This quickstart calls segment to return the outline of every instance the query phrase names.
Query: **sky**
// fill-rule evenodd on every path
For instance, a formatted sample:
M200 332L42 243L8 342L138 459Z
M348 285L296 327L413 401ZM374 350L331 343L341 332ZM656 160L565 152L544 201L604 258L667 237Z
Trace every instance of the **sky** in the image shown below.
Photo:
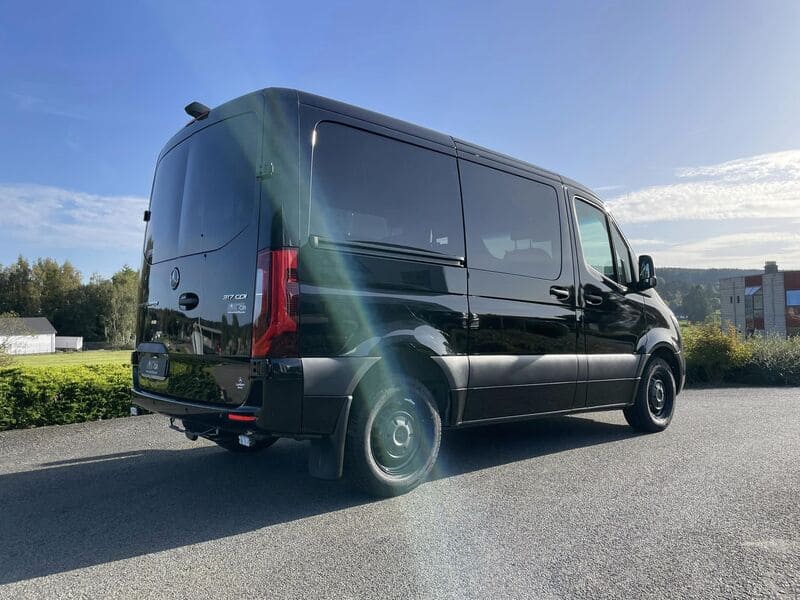
M19 254L69 260L88 278L93 272L108 276L125 264L140 266L143 234L142 211L146 209L156 157L165 141L189 120L182 108L194 99L211 106L271 85L298 88L401 118L498 150L581 181L607 201L637 253L652 253L657 266L761 268L765 260L777 260L781 268L800 268L800 1L619 2L308 2L8 2L0 2L0 265L14 261Z

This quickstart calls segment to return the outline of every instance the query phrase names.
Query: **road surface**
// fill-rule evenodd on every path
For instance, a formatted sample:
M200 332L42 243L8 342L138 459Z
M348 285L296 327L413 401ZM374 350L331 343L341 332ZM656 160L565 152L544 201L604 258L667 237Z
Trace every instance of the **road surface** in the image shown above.
M285 439L258 456L234 456L206 442L191 442L165 427L165 418L154 416L0 433L0 598L87 597L177 598L352 597L388 598L475 597L591 598L608 597L761 597L800 598L800 389L748 389L690 390L682 394L671 428L657 435L637 435L625 425L620 412L590 414L446 433L435 478L405 497L376 501L362 496L343 483L312 480L306 473L307 447Z

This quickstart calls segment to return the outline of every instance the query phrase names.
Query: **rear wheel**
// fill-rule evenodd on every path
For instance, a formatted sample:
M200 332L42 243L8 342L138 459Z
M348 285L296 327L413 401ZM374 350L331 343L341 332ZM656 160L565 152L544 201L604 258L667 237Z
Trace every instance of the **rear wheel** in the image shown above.
M231 435L212 440L220 447L233 453L244 454L248 454L258 452L267 448L275 443L280 438L274 437L270 437L254 441L254 444L250 446L245 446L239 443L238 439L238 435Z
M441 422L434 397L426 387L416 380L404 378L387 384L367 386L356 396L350 415L345 450L345 471L348 478L358 487L370 494L387 497L399 495L410 491L427 478L437 458L441 439Z
M635 429L646 432L656 432L664 430L670 423L673 415L676 395L676 385L671 368L663 359L655 358L648 363L639 386L636 399L633 405L623 410L624 415L629 425Z

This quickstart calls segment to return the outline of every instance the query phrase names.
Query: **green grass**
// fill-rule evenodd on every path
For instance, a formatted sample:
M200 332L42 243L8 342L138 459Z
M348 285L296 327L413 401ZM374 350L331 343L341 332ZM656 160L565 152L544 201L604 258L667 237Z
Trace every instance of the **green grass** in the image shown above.
M131 352L127 350L116 351L102 350L66 353L62 352L51 354L15 356L11 365L46 367L51 366L118 364L129 364Z

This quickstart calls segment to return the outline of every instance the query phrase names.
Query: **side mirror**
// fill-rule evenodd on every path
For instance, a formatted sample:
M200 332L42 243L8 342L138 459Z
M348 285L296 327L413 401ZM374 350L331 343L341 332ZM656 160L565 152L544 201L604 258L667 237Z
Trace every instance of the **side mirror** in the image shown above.
M641 291L657 287L657 278L655 273L655 269L652 257L648 255L641 255L638 260L639 274L639 280L638 289Z

